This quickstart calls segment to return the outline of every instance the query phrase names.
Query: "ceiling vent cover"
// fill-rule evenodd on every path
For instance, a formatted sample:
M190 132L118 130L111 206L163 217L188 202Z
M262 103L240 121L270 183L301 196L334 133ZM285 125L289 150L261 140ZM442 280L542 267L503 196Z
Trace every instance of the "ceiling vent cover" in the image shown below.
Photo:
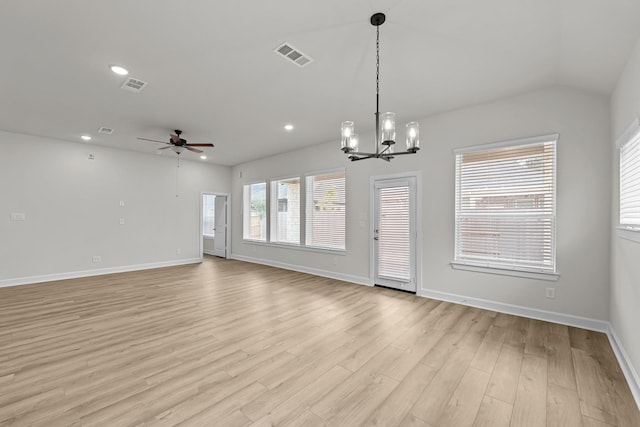
M273 50L283 57L291 61L300 67L304 67L314 60L313 59L300 51L287 42L285 42Z
M98 132L104 134L108 134L108 135L112 134L114 130L112 128L104 127L100 127L98 130Z
M138 93L147 86L148 83L136 78L130 77L128 77L120 87L122 89L136 93Z

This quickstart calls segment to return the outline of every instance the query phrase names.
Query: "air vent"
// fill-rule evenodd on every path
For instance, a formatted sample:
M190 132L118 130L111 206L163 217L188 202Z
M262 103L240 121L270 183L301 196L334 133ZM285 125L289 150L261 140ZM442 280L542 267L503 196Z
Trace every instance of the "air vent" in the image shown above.
M145 82L139 79L131 77L130 77L125 80L125 82L121 85L121 89L122 89L136 93L139 93L142 89L146 87L148 83Z
M98 132L103 134L107 134L109 135L113 133L114 129L105 127L100 127L98 131Z
M302 67L308 64L314 60L308 56L301 52L290 44L286 42L274 49L275 52L299 66Z

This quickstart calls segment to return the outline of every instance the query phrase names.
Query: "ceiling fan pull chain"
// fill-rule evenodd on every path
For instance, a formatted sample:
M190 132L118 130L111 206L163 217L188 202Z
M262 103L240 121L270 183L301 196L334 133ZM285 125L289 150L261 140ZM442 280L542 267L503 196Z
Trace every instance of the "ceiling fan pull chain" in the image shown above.
M176 176L176 197L179 197L179 174L180 162L180 158L178 155L177 159Z

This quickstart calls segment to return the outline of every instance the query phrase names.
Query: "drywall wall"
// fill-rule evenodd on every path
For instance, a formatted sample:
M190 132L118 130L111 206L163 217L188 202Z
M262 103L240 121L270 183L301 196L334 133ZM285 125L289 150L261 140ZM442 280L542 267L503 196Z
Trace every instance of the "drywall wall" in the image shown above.
M626 130L633 120L640 117L640 42L636 47L617 84L611 99L611 113L612 131L610 149L613 155L611 209L612 207L611 224L612 235L611 244L611 261L610 322L615 333L625 350L629 361L633 366L637 376L640 371L640 334L637 329L640 324L640 243L622 238L618 234L615 230L619 219L619 153L614 142Z
M7 284L27 278L57 275L160 263L172 263L199 258L200 191L230 192L230 168L183 160L178 170L175 156L148 154L111 149L90 144L73 143L5 132L0 132L0 180L3 184L0 200L0 283ZM11 221L11 213L25 214L25 221ZM93 262L93 256L100 256L101 262Z
M611 181L611 153L609 147L609 105L606 98L567 87L555 87L503 99L486 104L420 119L422 149L418 155L400 157L389 163L373 160L350 163L338 149L337 141L240 165L233 168L233 198L242 201L242 186L260 179L280 177L345 166L347 175L347 250L345 255L327 254L244 242L242 238L241 203L234 204L233 255L243 259L251 259L276 265L293 265L311 271L327 272L363 283L369 282L370 246L370 177L412 171L421 171L421 228L419 239L421 246L421 276L419 284L423 290L456 295L601 320L608 320L608 306L610 214L608 203ZM557 263L560 279L554 282L456 270L451 269L454 238L454 148L546 134L559 133L557 175ZM363 150L373 141L373 136L360 134L360 143ZM545 287L556 287L556 299L545 299ZM339 135L339 122L335 131Z

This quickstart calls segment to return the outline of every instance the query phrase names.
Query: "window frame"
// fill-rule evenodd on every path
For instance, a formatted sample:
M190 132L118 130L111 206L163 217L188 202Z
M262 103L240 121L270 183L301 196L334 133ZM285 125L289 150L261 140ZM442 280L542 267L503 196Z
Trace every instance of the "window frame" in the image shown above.
M304 228L304 243L305 247L323 251L340 252L346 252L347 248L347 228L346 224L347 212L347 174L345 168L338 168L334 169L330 169L306 173L304 176L304 193L305 197L304 216L304 221L301 225L301 229ZM311 177L336 174L341 172L344 176L344 194L345 192L344 200L344 242L342 248L336 248L317 245L310 245L308 233L307 233L309 217L307 210L308 210L308 194L307 181Z
M454 181L455 185L455 197L456 205L454 209L454 258L451 264L452 268L487 273L554 281L558 279L556 250L557 240L556 225L557 217L556 213L557 207L557 146L560 134L551 134L517 139L453 149L456 164ZM470 153L509 148L516 148L529 145L542 144L548 142L553 142L553 162L552 166L553 176L551 218L552 222L551 229L551 255L553 270L547 268L529 267L497 260L495 262L491 260L482 261L460 258L458 253L459 209L458 205L459 189L459 173L457 165L459 155Z
M243 198L242 205L243 239L243 243L265 246L285 248L337 255L346 255L346 239L347 229L346 225L347 207L346 190L347 192L347 176L346 167L338 168L326 169L298 174L292 174L247 182L242 184ZM344 245L343 249L311 245L307 245L307 238L306 234L307 224L307 177L335 174L336 173L344 173L345 198L344 221ZM275 241L271 238L274 232L274 224L272 224L274 204L277 209L277 197L272 188L273 184L279 181L298 178L300 186L300 213L299 234L300 232L299 244L281 241ZM252 239L245 237L245 227L247 207L247 200L245 200L245 188L248 186L263 183L266 185L266 201L267 207L266 222L266 239L262 240Z
M243 226L243 240L250 242L259 242L263 243L268 242L269 238L269 184L268 180L259 180L243 184L242 209L243 216L242 220ZM264 239L258 239L247 237L247 219L251 217L246 214L251 212L250 205L251 200L246 200L247 188L257 184L265 184L265 237Z
M273 178L266 181L269 188L268 194L269 214L269 218L267 226L270 229L268 243L271 243L280 245L301 246L302 244L302 223L303 217L302 213L303 207L302 203L303 199L302 193L304 189L302 182L303 180L300 175L291 175L283 177ZM282 240L274 240L274 235L278 234L277 220L273 220L280 212L280 200L278 197L278 192L273 189L280 181L294 180L298 180L299 193L298 208L298 238L297 242L294 242Z
M621 219L623 191L622 184L622 175L623 171L622 167L623 161L624 147L628 144L638 143L638 139L640 139L640 118L636 118L616 141L616 146L619 152L618 161L618 180L618 217L616 226L618 237L640 243L640 224L630 224L622 223ZM638 162L637 166L640 170L640 151L632 153L639 157L630 159L635 163ZM640 175L634 183L636 185L640 185ZM640 208L640 203L638 206L633 206Z

